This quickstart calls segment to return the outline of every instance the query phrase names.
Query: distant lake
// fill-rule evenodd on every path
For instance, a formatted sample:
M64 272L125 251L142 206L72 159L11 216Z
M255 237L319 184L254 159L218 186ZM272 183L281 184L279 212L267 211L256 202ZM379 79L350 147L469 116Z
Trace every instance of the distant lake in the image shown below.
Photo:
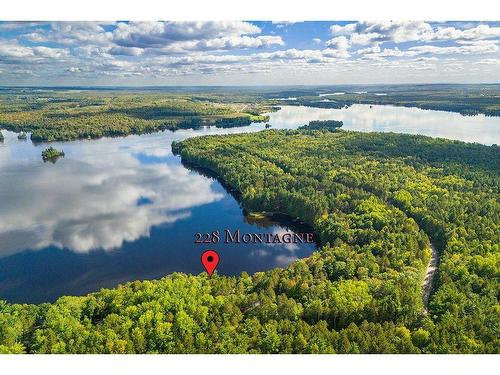
M0 298L15 302L50 302L63 295L79 295L133 280L158 278L173 272L199 273L203 270L198 258L207 247L217 250L222 258L217 272L227 275L236 275L244 271L251 273L285 266L296 259L310 255L315 250L315 244L231 244L203 245L194 243L194 233L228 229L256 233L275 233L309 231L296 223L271 219L255 222L245 217L236 199L216 180L185 167L171 151L171 142L202 135L262 131L266 125L259 123L245 127L226 129L209 128L87 141L57 142L50 144L65 151L66 156L54 164L42 162L40 155L47 144L34 145L29 141L19 141L15 133L3 131L5 139L0 145ZM354 105L346 109L327 109L287 106L271 114L270 124L274 129L295 128L312 120L344 120L344 128L349 130L402 132L491 144L500 142L500 118L480 116L465 117L455 113L386 106Z
M271 123L274 128L294 128L313 120L325 120L332 119L344 121L343 129L359 131L389 132L417 134L463 141L480 143L488 145L495 144L500 144L500 117L489 117L484 115L466 116L453 112L426 110L417 108L382 105L372 105L356 104L347 108L337 109L330 109L289 106L283 106L281 110L271 115Z

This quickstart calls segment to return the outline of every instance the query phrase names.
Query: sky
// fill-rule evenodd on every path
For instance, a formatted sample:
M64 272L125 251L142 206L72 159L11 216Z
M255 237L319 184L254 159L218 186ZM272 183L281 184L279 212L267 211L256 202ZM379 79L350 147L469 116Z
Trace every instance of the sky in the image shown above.
M232 85L310 85L404 83L498 83L500 75L500 22L440 22L406 21L369 22L357 21L257 22L252 21L121 22L0 22L0 86L91 86Z

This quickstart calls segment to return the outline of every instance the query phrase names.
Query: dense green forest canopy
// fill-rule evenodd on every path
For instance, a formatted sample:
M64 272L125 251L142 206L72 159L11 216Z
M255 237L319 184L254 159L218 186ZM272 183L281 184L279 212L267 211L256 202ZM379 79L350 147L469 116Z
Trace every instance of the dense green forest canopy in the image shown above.
M63 297L51 304L21 305L0 302L0 351L39 353L262 353L498 353L500 346L500 320L499 289L500 265L499 210L500 162L498 148L412 135L301 130L289 131L266 130L259 133L192 138L172 146L185 160L211 170L238 192L247 211L284 212L311 225L320 237L321 248L308 258L296 261L286 268L235 277L174 274L157 281L134 282L81 297ZM441 255L437 282L426 313L422 301L421 284L430 253L430 242L434 243Z
M234 102L235 98L225 100L219 96L201 95L194 96L168 93L161 94L149 93L78 91L35 91L12 91L0 92L0 127L17 132L32 132L31 137L32 141L61 141L109 136L120 136L153 132L163 130L175 130L181 128L196 128L204 125L231 126L247 125L253 122L267 121L268 117L261 114L272 109L247 99L246 102Z
M342 121L332 120L314 120L316 121L311 121L306 125L305 125L299 128L305 130L319 130L334 131L338 129L343 126L343 122Z

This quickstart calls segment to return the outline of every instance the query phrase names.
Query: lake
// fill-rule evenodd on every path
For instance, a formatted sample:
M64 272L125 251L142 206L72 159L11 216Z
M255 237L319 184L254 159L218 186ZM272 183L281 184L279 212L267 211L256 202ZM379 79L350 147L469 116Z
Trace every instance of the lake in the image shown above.
M147 135L68 142L53 142L53 146L64 151L66 156L55 163L43 163L40 154L47 145L18 140L15 133L3 131L5 139L0 145L0 298L13 302L47 302L63 295L79 295L133 280L158 278L173 272L199 273L203 271L199 258L208 247L217 250L221 258L218 273L228 275L237 275L244 271L251 273L285 266L296 259L308 256L315 250L315 244L225 244L207 245L194 243L195 233L240 229L240 233L293 233L310 231L299 224L286 220L251 220L245 216L237 200L216 179L185 167L171 151L171 142L194 136L259 131L266 125L259 123L245 127L225 129L210 128L161 132ZM481 116L466 117L455 113L389 106L354 105L346 109L324 109L284 105L280 111L272 113L269 122L274 129L296 128L313 120L335 119L344 121L344 129L364 131L388 131L427 135L487 144L500 143L500 118Z
M463 141L480 143L488 145L495 144L500 144L500 117L494 117L481 115L469 116L464 116L458 113L441 111L427 110L416 108L381 105L368 105L356 104L347 108L337 109L328 109L305 107L283 106L281 111L272 114L271 123L274 128L295 128L312 120L340 120L344 122L342 129L358 131L393 132L400 133L417 134Z

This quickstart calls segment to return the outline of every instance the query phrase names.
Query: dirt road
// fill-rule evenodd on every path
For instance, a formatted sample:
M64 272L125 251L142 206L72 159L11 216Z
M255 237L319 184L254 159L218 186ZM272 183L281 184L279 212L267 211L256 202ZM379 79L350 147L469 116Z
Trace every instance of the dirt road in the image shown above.
M430 244L431 252L431 257L427 266L426 272L422 284L422 289L424 308L424 313L427 314L428 312L428 307L429 299L432 289L433 281L436 274L439 259L439 255L437 250L433 243Z

